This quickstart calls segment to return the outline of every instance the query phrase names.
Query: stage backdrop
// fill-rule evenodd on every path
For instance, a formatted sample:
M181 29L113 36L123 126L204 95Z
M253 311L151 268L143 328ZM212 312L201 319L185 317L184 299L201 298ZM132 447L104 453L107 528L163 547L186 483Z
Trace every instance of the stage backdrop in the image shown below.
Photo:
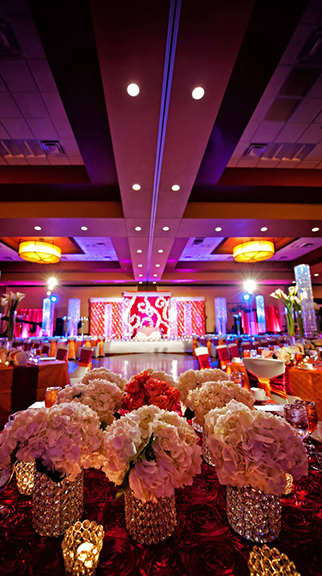
M90 298L90 335L100 335L113 339L130 339L135 337L139 331L149 335L149 333L158 330L163 337L173 339L196 334L201 335L205 334L205 297L193 297L171 298L171 292L124 292L124 298Z

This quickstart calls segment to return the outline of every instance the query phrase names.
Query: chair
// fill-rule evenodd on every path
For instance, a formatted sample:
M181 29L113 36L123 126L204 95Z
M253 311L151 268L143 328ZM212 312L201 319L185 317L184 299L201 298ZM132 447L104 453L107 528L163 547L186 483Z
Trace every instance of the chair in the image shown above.
M228 345L229 350L231 357L232 358L236 357L240 357L239 350L238 346L236 342L233 343Z
M283 361L271 359L253 358L244 358L243 361L249 380L251 387L258 386L264 388L267 395L271 396L271 392L275 393L286 400L286 387L284 375L285 373L285 364Z
M51 347L49 343L43 343L42 346L41 350L41 354L44 354L48 356L50 355L50 351Z
M217 351L219 359L219 364L221 369L224 370L231 359L230 356L229 350L226 344L221 345L217 346Z
M68 345L65 345L59 344L56 350L56 358L57 360L68 361L68 349L69 349Z
M80 358L79 361L78 366L72 374L70 378L70 384L74 384L80 381L86 373L91 367L91 362L93 350L87 346L81 348Z
M199 347L195 349L195 354L197 358L199 365L200 369L206 369L211 368L210 362L209 359L208 348L203 346Z

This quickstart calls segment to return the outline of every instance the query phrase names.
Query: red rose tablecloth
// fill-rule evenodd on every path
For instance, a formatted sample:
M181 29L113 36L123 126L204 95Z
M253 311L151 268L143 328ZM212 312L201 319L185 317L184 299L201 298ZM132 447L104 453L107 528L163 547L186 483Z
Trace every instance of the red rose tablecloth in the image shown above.
M83 517L103 524L106 534L96 576L245 576L249 574L247 559L254 544L238 536L228 525L226 515L225 488L219 484L213 468L203 463L202 474L196 477L193 486L177 491L176 498L178 525L172 537L159 545L139 546L130 538L125 529L123 496L115 502L115 489L100 471L89 471L85 472L85 511ZM1 496L0 503L11 505L12 515L0 525L0 574L4 576L64 576L64 569L61 551L61 538L42 538L33 531L31 524L31 499L19 494L14 481ZM302 576L322 576L322 472L311 471L310 476L297 483L294 494L283 499L283 528L279 539L272 543L293 560Z

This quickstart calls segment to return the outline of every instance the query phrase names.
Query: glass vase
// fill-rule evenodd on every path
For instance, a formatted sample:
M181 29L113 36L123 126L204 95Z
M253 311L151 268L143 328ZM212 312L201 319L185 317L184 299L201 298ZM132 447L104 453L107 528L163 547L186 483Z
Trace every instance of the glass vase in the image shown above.
M124 495L125 503L125 521L128 532L135 541L141 544L156 544L170 537L174 531L177 524L175 501L175 495L168 497L160 497L155 501L143 502L135 497L132 490L128 490Z
M33 493L36 467L34 462L26 462L22 461L15 464L15 473L16 477L17 487L20 493L29 496Z
M215 467L215 465L213 461L209 450L207 444L207 435L203 430L202 445L202 453L204 461L209 465Z
M280 497L272 494L266 494L249 486L238 488L228 485L226 494L227 500L227 515L228 521L232 528L245 539L262 543L269 542L279 537L281 529L281 512L282 510Z
M36 472L35 477L35 484L32 503L32 521L35 531L42 536L52 536L57 537L65 532L69 526L79 520L83 513L83 471L78 475L75 480L71 482L65 478L61 481L57 483L48 478L44 473Z
M7 328L7 334L8 342L11 343L13 342L14 336L15 327L16 315L16 311L11 311L13 310L9 311L8 321Z

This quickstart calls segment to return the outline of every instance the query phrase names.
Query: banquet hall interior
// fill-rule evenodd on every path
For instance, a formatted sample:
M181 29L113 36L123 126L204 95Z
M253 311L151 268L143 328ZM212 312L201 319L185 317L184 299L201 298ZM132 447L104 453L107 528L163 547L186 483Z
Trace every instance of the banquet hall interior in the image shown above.
M322 391L322 0L0 0L0 472L2 430L29 406L43 407L48 388L64 389L79 382L98 367L119 374L126 380L148 369L169 377L174 387L185 371L223 370L225 377L250 393L256 406L283 417L285 404L306 403L315 409L315 419L308 477L293 483L293 492L283 499L283 529L275 546L293 560L302 576L322 576L320 543L322 527ZM180 513L191 514L190 526L180 519L174 537L159 545L136 545L124 529L122 505L95 470L85 473L85 510L88 518L102 524L106 534L97 575L195 576L199 573L242 576L250 573L247 563L253 545L228 528L223 493L214 468L203 462L203 473L181 496ZM59 539L37 537L31 526L31 500L19 495L14 480L0 492L0 562L7 575L65 574ZM108 489L106 500L116 518L114 525L97 500ZM25 531L18 557L14 556L18 527ZM10 507L9 517L1 521L1 503ZM86 491L96 485L97 499ZM180 396L181 412L187 406Z

